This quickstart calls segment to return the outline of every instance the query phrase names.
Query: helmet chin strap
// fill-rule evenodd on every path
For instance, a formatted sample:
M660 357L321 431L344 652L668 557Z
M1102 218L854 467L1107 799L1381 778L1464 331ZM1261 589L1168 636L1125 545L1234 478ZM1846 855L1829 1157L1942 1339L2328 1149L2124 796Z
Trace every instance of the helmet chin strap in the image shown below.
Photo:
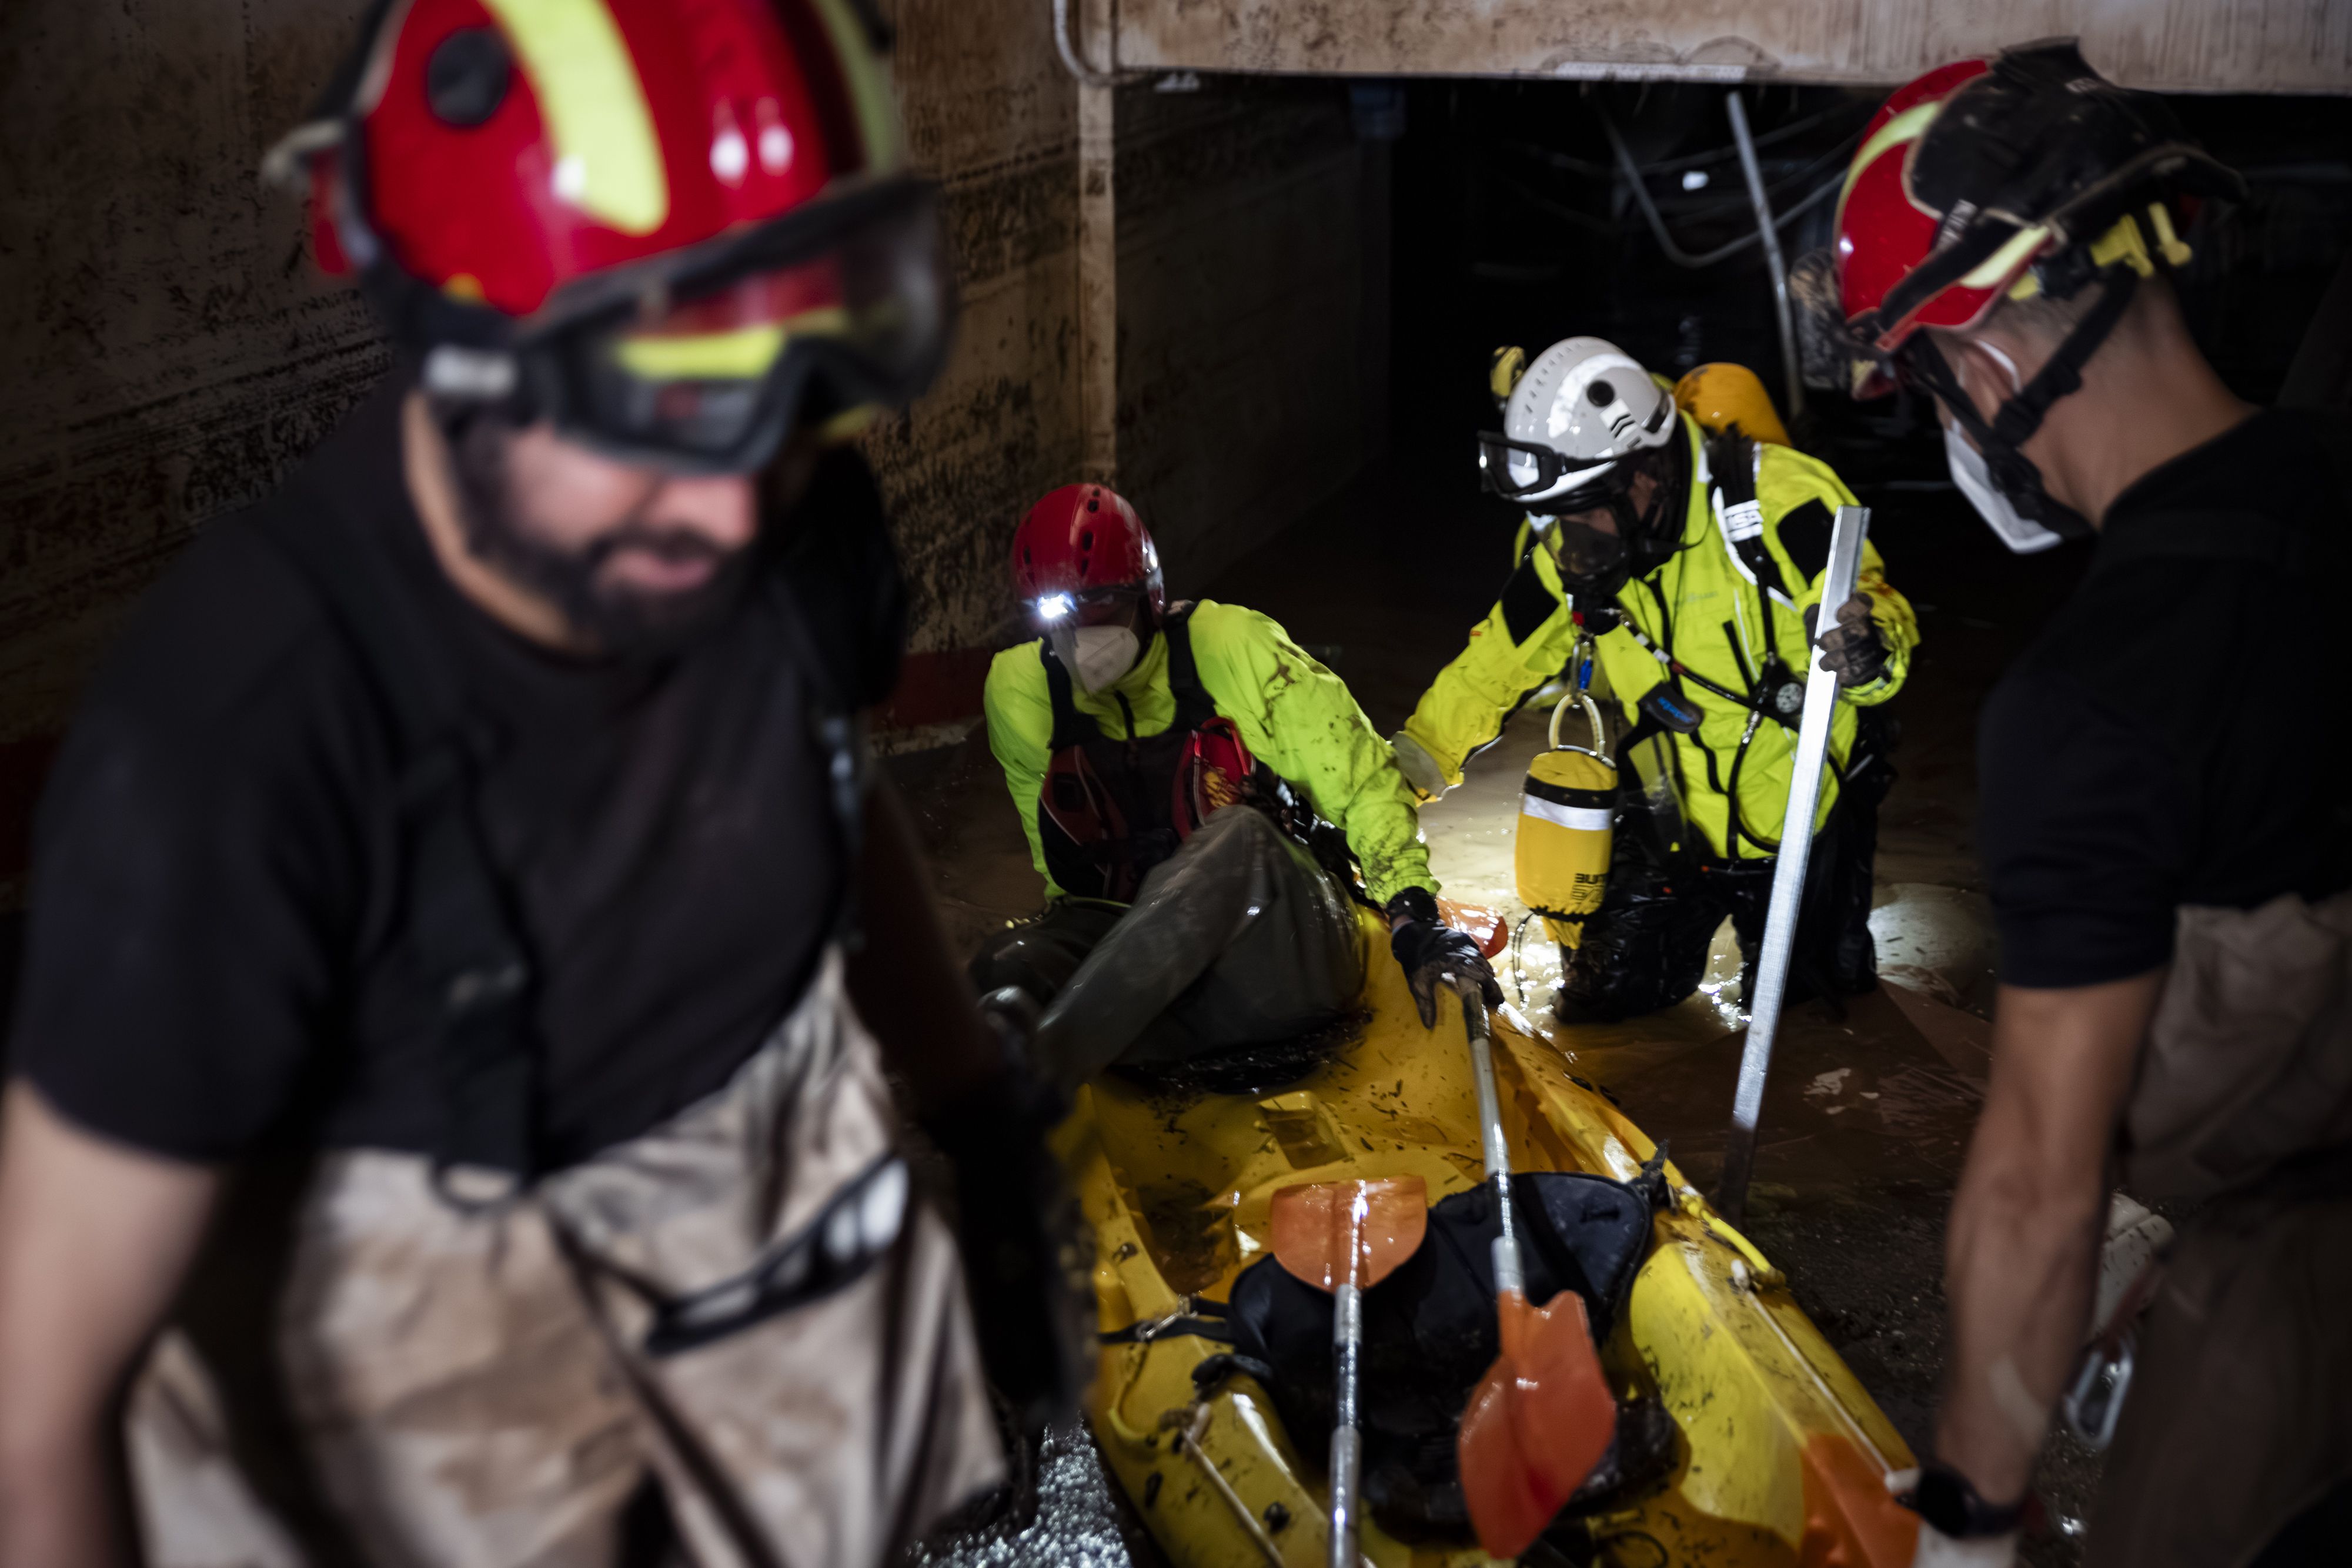
M2082 388L2082 369L2107 339L2135 296L2140 276L2129 266L2117 264L2101 275L2106 286L2099 302L2077 325L2031 382L2022 383L1987 422L1927 331L1917 332L1907 347L1915 377L1941 399L1984 458L1990 481L2021 516L2068 538L2088 538L2095 531L2085 516L2050 495L2038 467L2021 449L2042 423L2052 404ZM2018 372L2004 352L1988 341L1979 345L2007 363L2014 386Z

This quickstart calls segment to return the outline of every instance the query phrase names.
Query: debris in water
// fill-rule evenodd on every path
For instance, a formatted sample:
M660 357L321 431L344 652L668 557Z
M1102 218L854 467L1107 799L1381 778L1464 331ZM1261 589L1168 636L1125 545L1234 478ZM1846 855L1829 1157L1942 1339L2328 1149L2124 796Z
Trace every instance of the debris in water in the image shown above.
M971 1521L961 1532L934 1537L908 1555L909 1568L1028 1568L1034 1564L1067 1564L1096 1568L1133 1568L1140 1553L1129 1543L1140 1526L1082 1423L1050 1429L1030 1465L1013 1464L1024 1479L1000 1494L999 1504L984 1521Z

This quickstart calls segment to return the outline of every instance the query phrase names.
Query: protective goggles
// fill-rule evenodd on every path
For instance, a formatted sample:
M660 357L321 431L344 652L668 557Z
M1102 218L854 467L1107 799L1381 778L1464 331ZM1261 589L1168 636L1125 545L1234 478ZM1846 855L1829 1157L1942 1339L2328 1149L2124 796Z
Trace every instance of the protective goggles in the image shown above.
M1620 457L1574 460L1547 446L1515 441L1498 432L1481 432L1478 436L1478 461L1483 488L1517 502L1542 497L1549 504L1547 511L1571 510L1596 501L1631 483ZM1588 482L1557 497L1549 493L1579 475L1591 476Z
M945 358L955 308L933 187L905 180L829 199L750 232L646 266L598 277L565 292L513 345L521 411L613 456L689 473L740 473L762 466L791 428L871 405L903 406L929 385Z

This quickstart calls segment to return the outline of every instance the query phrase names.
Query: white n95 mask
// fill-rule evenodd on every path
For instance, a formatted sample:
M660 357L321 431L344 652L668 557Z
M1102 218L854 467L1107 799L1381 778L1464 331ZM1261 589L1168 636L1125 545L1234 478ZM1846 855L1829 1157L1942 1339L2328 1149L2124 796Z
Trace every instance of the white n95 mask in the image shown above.
M1141 644L1134 630L1125 626L1061 628L1050 634L1050 643L1056 657L1087 693L1096 693L1109 687L1134 667L1141 653Z
M2062 543L2062 535L2021 515L2009 499L1993 485L1985 458L1948 418L1943 425L1948 468L1954 483L2010 550L2022 555L2039 552Z

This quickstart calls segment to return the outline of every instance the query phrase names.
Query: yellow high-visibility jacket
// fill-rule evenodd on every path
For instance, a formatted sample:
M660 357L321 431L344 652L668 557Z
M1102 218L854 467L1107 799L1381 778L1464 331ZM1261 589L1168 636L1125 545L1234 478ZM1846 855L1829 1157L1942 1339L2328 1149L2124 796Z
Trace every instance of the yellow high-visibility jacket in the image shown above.
M1436 891L1412 790L1395 767L1393 756L1340 678L1300 649L1274 620L1244 608L1202 600L1189 615L1188 629L1199 679L1219 715L1234 720L1253 756L1297 789L1318 814L1340 829L1360 862L1368 895L1380 904L1412 885ZM1039 641L1000 652L992 662L983 695L990 746L1001 766L1049 897L1066 896L1047 870L1037 816L1053 731L1052 702ZM1164 733L1176 716L1166 636L1155 634L1138 665L1111 687L1091 694L1073 682L1074 706L1115 740L1127 735L1119 698L1132 710L1138 738Z
M1621 591L1615 608L1645 636L1692 671L1734 692L1748 692L1767 654L1766 623L1759 601L1769 604L1769 640L1798 679L1809 665L1802 611L1819 601L1828 526L1836 507L1856 503L1828 465L1784 445L1758 444L1754 484L1762 516L1761 539L1784 584L1802 585L1791 595L1761 595L1718 513L1701 428L1683 415L1693 475L1681 548L1663 567ZM1403 733L1435 759L1449 784L1459 782L1465 758L1497 737L1507 719L1530 694L1565 671L1577 639L1552 552L1521 528L1518 570L1501 599L1423 695ZM1718 857L1731 845L1731 771L1751 711L1685 681L1679 690L1703 716L1696 734L1672 736L1673 774L1684 815ZM1874 619L1890 655L1880 679L1844 693L1832 726L1832 758L1842 770L1854 735L1856 707L1885 702L1903 685L1919 634L1912 608L1886 580L1878 550L1866 541L1857 587L1873 600ZM1757 858L1781 835L1796 735L1794 729L1768 718L1758 726L1738 770L1738 854ZM1670 674L1622 625L1596 640L1595 658L1632 724L1639 699ZM1823 777L1816 831L1835 802L1837 780L1835 769ZM1790 524L1815 569L1801 570L1782 535Z

